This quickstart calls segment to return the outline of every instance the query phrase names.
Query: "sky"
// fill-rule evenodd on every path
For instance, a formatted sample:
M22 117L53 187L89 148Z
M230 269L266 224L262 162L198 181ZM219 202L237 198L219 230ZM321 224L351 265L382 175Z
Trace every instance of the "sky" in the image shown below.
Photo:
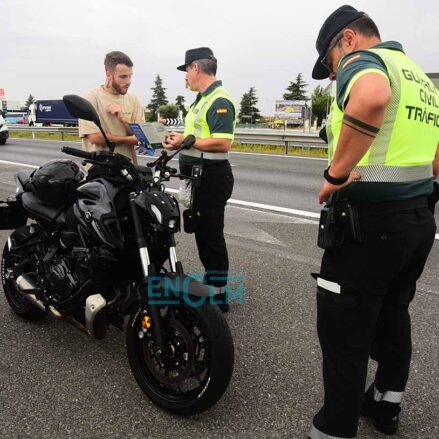
M103 83L105 76L103 62L106 52L119 49L129 55L134 64L132 85L130 91L139 97L143 105L148 104L152 94L151 88L157 73L162 77L168 99L173 102L178 94L184 95L188 104L194 100L195 94L185 89L184 73L176 70L177 65L183 64L185 50L208 45L218 58L218 77L239 103L243 94L253 86L259 99L258 106L263 115L272 115L275 101L281 99L290 81L294 81L300 71L308 85L307 90L310 95L315 86L328 83L311 80L311 71L317 57L315 41L320 28L327 16L346 1L315 0L307 1L281 0L266 1L228 0L215 1L179 0L31 0L0 0L0 88L5 88L7 100L24 102L30 93L38 99L59 99L65 94L81 94ZM439 72L439 26L439 0L351 0L349 4L367 13L377 24L383 40L396 40L402 43L406 52L427 72Z

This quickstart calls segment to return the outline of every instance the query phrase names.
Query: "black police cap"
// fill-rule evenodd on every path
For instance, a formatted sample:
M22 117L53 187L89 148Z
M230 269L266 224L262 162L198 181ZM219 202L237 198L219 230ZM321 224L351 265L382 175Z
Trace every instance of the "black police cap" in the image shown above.
M321 62L325 56L331 41L340 31L354 21L366 15L364 12L360 12L350 5L344 5L335 10L324 22L319 32L316 42L316 46L319 56L314 66L312 73L312 79L324 79L329 77L329 72Z
M217 61L211 49L207 47L202 47L198 48L192 49L186 51L185 58L185 63L176 68L181 71L186 71L186 67L195 61L202 59L210 59L216 63Z

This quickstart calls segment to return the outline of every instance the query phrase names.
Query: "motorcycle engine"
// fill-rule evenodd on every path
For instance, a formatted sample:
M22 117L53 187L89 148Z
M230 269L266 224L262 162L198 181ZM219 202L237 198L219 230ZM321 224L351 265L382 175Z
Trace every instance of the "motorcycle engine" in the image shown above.
M76 291L79 285L78 281L69 268L66 260L62 258L55 257L52 264L49 269L49 271L46 278L48 282L51 293L57 298L62 300L67 298Z

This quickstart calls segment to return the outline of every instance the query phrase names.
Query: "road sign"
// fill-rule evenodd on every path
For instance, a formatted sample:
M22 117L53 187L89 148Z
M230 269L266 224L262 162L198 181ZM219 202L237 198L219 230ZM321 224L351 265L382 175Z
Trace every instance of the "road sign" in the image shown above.
M0 88L0 97L6 96L5 95L5 89L4 88Z
M183 122L184 121L180 118L167 118L166 121L166 125L171 126L181 125Z
M280 119L284 121L294 121L297 123L303 123L305 112L306 102L299 100L284 100L280 101L275 101L275 118Z

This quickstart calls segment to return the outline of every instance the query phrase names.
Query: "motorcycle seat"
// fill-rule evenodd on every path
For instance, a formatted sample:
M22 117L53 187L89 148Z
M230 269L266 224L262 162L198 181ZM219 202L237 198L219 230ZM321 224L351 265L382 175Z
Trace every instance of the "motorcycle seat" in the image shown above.
M57 224L61 224L65 223L66 219L65 213L61 207L57 206L51 206L43 205L40 199L33 193L29 192L25 192L22 196L22 203L25 208L29 213L49 222L55 221Z

